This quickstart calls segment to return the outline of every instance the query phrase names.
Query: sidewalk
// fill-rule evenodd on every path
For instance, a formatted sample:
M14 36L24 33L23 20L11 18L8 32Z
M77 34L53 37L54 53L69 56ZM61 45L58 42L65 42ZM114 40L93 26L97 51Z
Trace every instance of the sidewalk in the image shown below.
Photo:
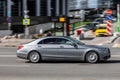
M35 39L18 39L14 38L10 39L5 39L1 38L0 48L1 47L16 47L21 44L27 43L34 40Z
M1 39L2 42L0 43L0 47L18 47L20 45L25 43L27 43L36 39L16 39L16 38L13 38L13 39ZM85 42L86 44L90 44L91 43L91 44L96 42L94 42L94 39L91 41L91 40L84 39L79 41ZM113 43L114 40L116 39L116 37L110 37L107 43ZM118 47L118 43L120 43L120 41L119 41L120 39L119 40L117 39L117 47ZM89 37L89 39L92 37ZM114 47L116 47L115 45ZM75 37L74 37L75 38ZM76 38L77 38L77 37ZM119 44L120 45L120 44Z
M96 38L96 36L94 35L94 33L92 32L92 30L87 30L83 32L84 36L83 39L80 39L80 35L77 35L77 30L81 29L81 28L79 28L74 31L75 34L70 37L76 38L77 40L80 40L82 42L86 43L86 44L95 44L95 43L97 44L97 42L95 42L96 41L96 39L101 39L102 38L103 39L104 37L103 38L102 37L98 37ZM118 38L117 36L109 36L109 37L105 37L105 40L106 38L108 39L106 41L104 41L105 44L112 44L114 41L116 41L117 38ZM113 29L113 32L115 32L115 27L116 26L114 22L114 27L113 27L114 29ZM106 43L105 42L106 42Z
M0 47L16 47L21 44L27 43L34 40L35 39L15 39L17 38L8 39L0 38L1 39L0 43ZM86 43L91 41L88 39L95 38L95 35L91 32L93 31L89 30L84 32L84 38L86 39L80 40L84 42L85 40ZM70 37L77 38L79 41L79 35L77 35L77 30L81 28L79 28L74 31L75 34ZM109 39L108 43L113 43L114 39L115 41L117 37L111 36ZM118 43L120 43L119 40Z
M113 48L114 47L120 48L120 37L118 37L114 42Z

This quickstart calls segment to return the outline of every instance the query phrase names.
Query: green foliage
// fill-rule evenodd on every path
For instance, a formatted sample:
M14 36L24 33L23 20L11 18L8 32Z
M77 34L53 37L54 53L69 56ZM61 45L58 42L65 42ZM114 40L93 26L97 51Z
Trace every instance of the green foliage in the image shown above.
M76 29L77 28L84 26L82 25L85 25L90 23L92 22L83 22L79 21L79 22L72 23L71 25L73 25L74 23Z

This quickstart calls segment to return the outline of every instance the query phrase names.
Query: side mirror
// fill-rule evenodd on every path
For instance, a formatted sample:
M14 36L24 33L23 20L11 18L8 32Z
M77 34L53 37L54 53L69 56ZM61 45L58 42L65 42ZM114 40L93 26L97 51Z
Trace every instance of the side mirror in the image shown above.
M90 23L85 24L88 25L90 25Z
M96 27L99 27L101 25L96 25Z
M75 48L79 48L78 47L74 42L73 45Z

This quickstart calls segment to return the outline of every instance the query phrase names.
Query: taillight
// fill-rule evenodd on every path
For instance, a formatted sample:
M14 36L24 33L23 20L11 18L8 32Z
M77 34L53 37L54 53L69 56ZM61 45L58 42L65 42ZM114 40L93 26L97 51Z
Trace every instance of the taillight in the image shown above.
M18 46L18 50L19 50L21 49L25 46L22 45Z

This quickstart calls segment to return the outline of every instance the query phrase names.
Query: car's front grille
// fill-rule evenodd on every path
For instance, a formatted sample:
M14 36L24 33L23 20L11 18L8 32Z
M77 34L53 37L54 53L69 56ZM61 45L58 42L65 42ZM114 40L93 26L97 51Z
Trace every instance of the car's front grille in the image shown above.
M109 48L108 51L110 53L111 53Z
M109 56L105 56L104 59L105 60L106 60L110 58L110 54Z

